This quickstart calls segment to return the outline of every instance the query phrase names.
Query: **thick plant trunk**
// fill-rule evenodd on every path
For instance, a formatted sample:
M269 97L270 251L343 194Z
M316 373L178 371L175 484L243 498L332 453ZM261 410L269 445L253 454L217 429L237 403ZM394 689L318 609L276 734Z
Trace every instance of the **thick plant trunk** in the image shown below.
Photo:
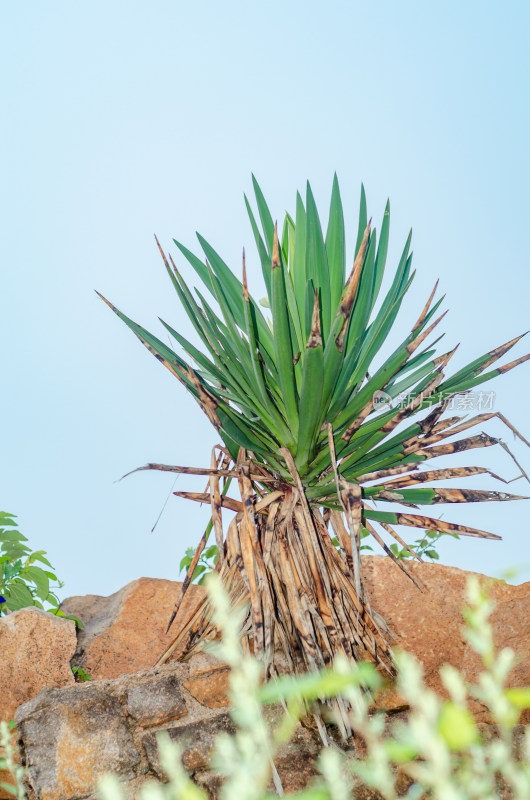
M243 646L265 662L267 673L314 671L327 666L337 654L343 654L354 661L371 660L391 675L393 671L391 651L383 633L384 623L370 608L362 583L359 537L349 533L344 521L349 516L338 510L327 512L325 518L318 508L309 504L302 486L290 486L264 494L258 494L249 473L259 467L248 461L238 461L240 501L229 500L219 494L218 477L210 478L210 498L212 505L213 522L220 553L216 568L230 596L233 607L249 606L242 629ZM161 665L184 641L184 659L218 634L212 624L210 603L207 599L179 632L178 636L156 663ZM233 508L236 512L223 538L221 514L221 505ZM195 568L193 563L178 601L178 606ZM330 524L338 542L336 547L328 529Z

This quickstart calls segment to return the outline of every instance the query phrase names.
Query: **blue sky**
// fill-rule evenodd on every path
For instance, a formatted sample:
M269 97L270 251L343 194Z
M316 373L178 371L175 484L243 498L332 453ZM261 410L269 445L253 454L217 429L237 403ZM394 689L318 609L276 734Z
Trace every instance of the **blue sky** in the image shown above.
M122 474L149 461L207 466L216 437L205 418L180 386L94 295L97 288L137 321L157 331L159 315L186 334L190 332L154 247L153 232L169 248L173 236L194 249L198 229L237 270L246 244L251 285L259 294L259 272L243 201L255 172L276 217L281 218L309 177L325 218L334 170L340 178L350 240L355 234L360 184L364 181L373 222L379 226L387 195L392 207L389 265L394 265L411 224L417 274L404 314L406 327L438 277L447 296L446 347L462 342L454 368L528 329L529 119L528 3L328 2L115 2L41 2L5 6L0 33L3 123L2 238L2 445L0 459L3 510L17 514L32 547L46 549L65 585L62 594L108 594L141 575L176 579L181 554L200 538L208 513L194 504L171 497L155 533L150 531L174 483L171 476L143 472L116 484ZM467 539L440 545L443 562L495 575L516 566L519 580L530 578L527 502L443 510L446 519L467 522L503 535L503 543ZM528 437L529 364L490 384L497 407ZM503 476L514 477L518 470L499 446L459 456L461 464L486 464ZM180 477L176 488L202 491L201 480ZM510 443L512 436L495 420L486 429ZM513 452L529 468L530 451L515 443ZM510 490L524 494L530 489L521 479ZM530 349L522 341L513 357Z

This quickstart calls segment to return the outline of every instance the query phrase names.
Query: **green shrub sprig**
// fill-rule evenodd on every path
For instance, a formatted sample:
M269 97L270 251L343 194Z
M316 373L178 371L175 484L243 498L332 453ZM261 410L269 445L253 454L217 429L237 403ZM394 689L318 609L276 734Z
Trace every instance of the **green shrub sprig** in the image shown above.
M66 617L59 608L60 602L55 590L62 588L63 584L57 577L50 562L46 557L46 551L42 550L33 551L26 543L28 539L18 529L15 515L0 511L0 616L23 608L32 606L47 610L57 616ZM78 627L82 627L82 622L73 616L67 616L68 619L73 619ZM50 608L45 608L46 603Z

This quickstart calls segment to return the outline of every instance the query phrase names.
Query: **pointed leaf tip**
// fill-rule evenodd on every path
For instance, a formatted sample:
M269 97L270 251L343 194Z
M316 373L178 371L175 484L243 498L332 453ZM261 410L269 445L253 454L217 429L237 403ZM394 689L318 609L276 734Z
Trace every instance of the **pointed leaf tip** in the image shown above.
M107 299L99 292L95 290L97 295L114 311L117 311L116 307Z
M154 237L158 247L160 253L165 265L167 270L170 271L169 263L156 235L155 233Z
M249 302L249 298L247 278L246 268L245 249L243 247L242 260L242 274L243 294L245 302Z
M274 229L273 247L272 258L272 269L277 268L281 266L280 260L279 247L279 242L277 228L277 222L275 222Z

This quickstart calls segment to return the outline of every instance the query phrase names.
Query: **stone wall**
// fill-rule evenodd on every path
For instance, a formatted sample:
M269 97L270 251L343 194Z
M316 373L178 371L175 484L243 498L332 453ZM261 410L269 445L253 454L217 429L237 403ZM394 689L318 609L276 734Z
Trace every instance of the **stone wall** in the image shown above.
M132 795L149 776L163 779L157 757L156 732L164 729L184 747L184 762L197 782L215 792L216 779L206 768L216 731L231 730L227 696L228 667L206 654L196 654L186 663L173 661L159 669L145 669L152 665L203 596L201 587L194 587L187 606L168 636L164 631L180 584L142 577L108 598L94 596L71 598L63 603L63 610L81 618L85 624L76 641L73 623L31 608L0 619L0 648L3 656L0 677L0 718L11 719L17 705L16 717L21 756L28 769L28 787L31 800L81 800L92 796L99 776L110 770L119 774ZM387 558L363 556L366 588L373 608L386 619L396 647L408 649L424 664L427 685L441 692L438 670L443 663L451 663L472 681L480 665L461 634L463 622L460 611L465 602L466 571L434 564L407 564L423 591L419 591ZM496 605L492 621L497 648L511 646L520 657L508 681L513 686L530 685L530 583L515 587L496 580L488 587ZM303 787L315 772L314 762L320 746L315 730L300 725L293 741L280 752L277 767L287 791ZM380 696L377 707L394 715L404 713L402 701L391 688ZM75 685L70 668L70 659L92 675L93 682ZM488 712L476 702L471 711L485 731L490 733ZM274 722L275 709L269 712Z
M148 778L165 779L158 759L157 732L166 730L171 740L178 741L183 751L183 763L201 785L212 787L216 779L207 769L215 738L218 733L233 731L226 694L228 671L227 666L210 655L202 654L191 658L189 663L176 663L111 680L102 680L61 689L47 688L17 710L16 719L22 759L27 768L27 782L30 797L40 800L79 800L90 796L95 792L99 778L107 772L115 772L127 787L131 798ZM319 749L319 741L315 733L299 726L293 741L280 755L277 767L286 785L299 786L315 773L314 761ZM272 725L276 712L273 708L269 713Z

